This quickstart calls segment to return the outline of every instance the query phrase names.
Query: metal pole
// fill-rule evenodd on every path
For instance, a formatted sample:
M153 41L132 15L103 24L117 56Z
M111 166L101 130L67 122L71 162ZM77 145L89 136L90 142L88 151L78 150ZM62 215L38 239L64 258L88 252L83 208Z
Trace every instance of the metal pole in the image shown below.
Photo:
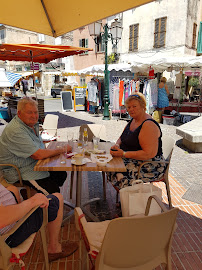
M37 101L37 93L35 85L35 81L34 68L33 57L33 53L30 49L31 60L32 70L33 68L32 72L33 70L33 84L36 98Z
M108 26L109 25L105 24L104 28L104 32L105 50L105 69L104 73L105 75L104 79L105 83L104 98L103 97L104 103L104 109L103 116L103 120L110 120L109 113L109 81L108 61L107 56L108 38Z

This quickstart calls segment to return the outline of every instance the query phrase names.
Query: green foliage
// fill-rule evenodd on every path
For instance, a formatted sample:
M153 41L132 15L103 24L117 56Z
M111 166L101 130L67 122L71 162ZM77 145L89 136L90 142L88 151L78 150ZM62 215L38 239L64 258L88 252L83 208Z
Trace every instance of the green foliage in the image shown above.
M199 85L199 79L198 78L194 78L194 77L190 79L188 83L189 86L196 87Z
M108 64L113 64L118 62L119 58L117 53L113 53L107 57Z

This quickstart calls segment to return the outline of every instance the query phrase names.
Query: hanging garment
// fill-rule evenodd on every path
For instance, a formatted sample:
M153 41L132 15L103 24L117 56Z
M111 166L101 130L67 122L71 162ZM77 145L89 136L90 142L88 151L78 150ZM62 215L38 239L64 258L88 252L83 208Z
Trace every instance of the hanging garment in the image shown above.
M96 102L97 103L98 86L98 84L95 80L91 80L87 85L88 93L88 101Z
M120 82L119 91L119 106L123 106L124 104L124 99L123 101L124 93L124 81L121 80Z

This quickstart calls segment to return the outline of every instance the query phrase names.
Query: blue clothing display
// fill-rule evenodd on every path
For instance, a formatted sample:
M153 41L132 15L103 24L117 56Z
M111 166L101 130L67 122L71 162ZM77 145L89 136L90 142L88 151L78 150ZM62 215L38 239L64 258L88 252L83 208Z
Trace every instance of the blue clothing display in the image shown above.
M165 88L165 84L164 87L160 88L158 88L158 98L157 107L160 108L164 108L169 106L169 102L167 93Z

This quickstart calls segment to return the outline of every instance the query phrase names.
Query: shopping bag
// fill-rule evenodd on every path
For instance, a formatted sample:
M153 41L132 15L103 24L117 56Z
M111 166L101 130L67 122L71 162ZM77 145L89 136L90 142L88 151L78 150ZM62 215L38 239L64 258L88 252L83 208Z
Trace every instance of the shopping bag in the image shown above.
M124 188L120 190L120 195L122 214L125 217L140 214L144 214L145 212L147 202L148 198L152 195L156 195L162 202L162 190L151 183L144 183L140 180L135 180L137 181L134 181L132 186ZM161 208L159 206L153 199L150 208L149 215L159 214L161 212Z

